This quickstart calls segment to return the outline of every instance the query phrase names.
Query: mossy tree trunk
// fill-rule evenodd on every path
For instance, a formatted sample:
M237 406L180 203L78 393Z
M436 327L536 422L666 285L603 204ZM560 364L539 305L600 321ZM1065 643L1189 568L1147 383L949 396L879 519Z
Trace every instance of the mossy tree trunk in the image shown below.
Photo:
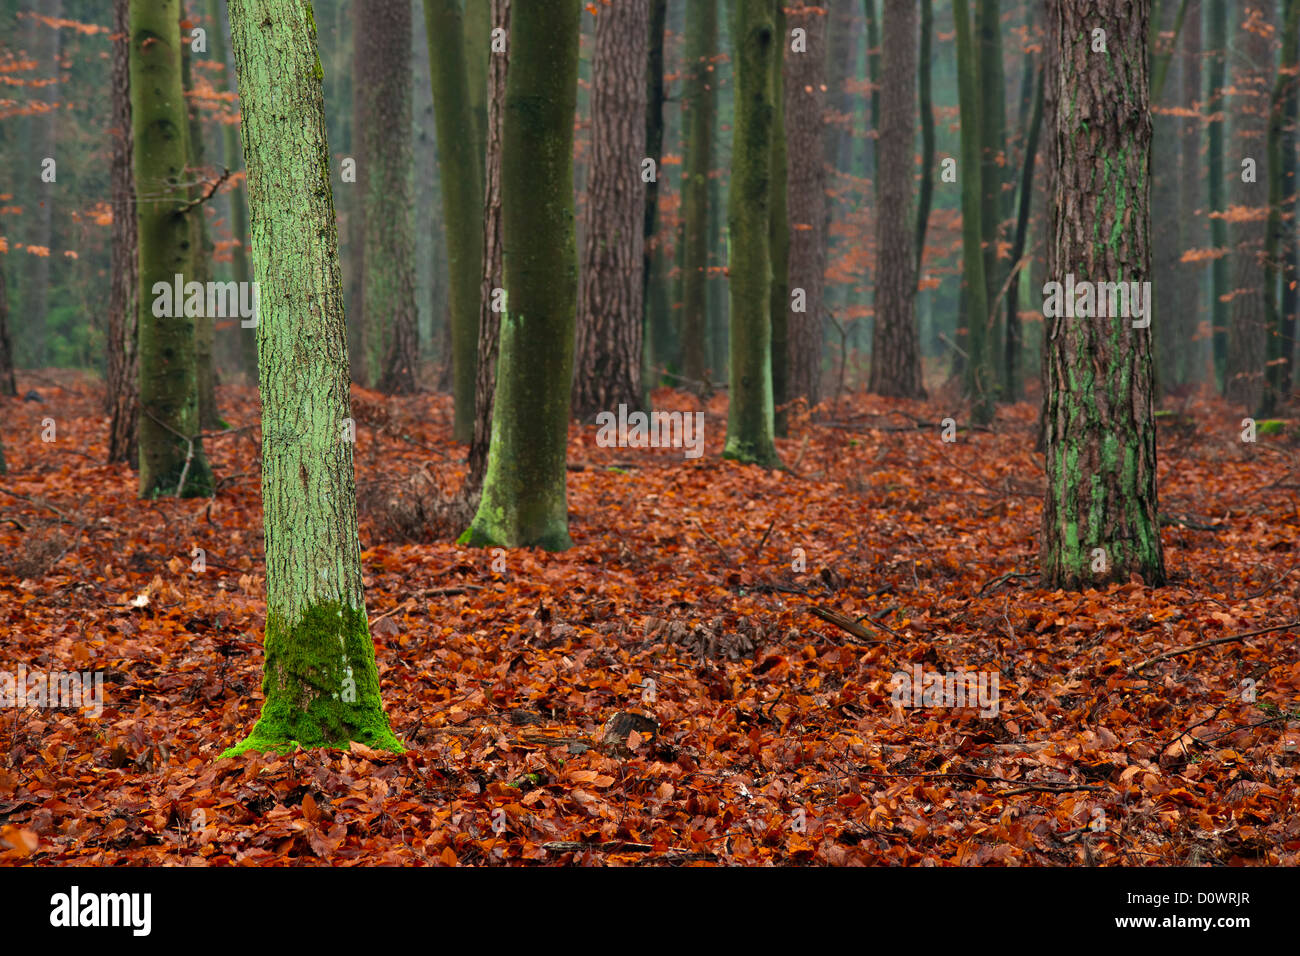
M789 165L785 121L784 90L784 58L789 46L783 2L778 0L775 16L776 31L775 58L771 74L773 114L772 151L771 155L769 236L772 271L770 294L772 385L774 409L774 434L784 437L786 433L786 413L789 361L789 329L791 309L788 280L790 244L788 188Z
M957 43L961 156L960 167L963 249L966 315L965 360L966 389L971 405L972 418L976 424L988 424L993 420L996 388L989 332L987 286L985 269L986 259L982 245L985 234L982 223L984 196L981 158L984 139L982 131L983 99L977 63L977 38L972 35L967 0L954 0L953 8Z
M884 31L880 124L877 151L876 189L877 193L876 244L878 259L875 318L869 390L887 397L924 398L915 310L916 287L914 246L898 239L910 234L916 105L917 13L915 0L884 0L882 11Z
M191 282L193 266L193 240L190 218L200 206L189 210L185 182L188 152L187 120L182 75L178 0L132 0L130 12L130 79L139 260L138 324L140 381L139 490L142 497L174 495L199 496L211 494L213 482L199 436L198 385L195 352L195 319L184 315L184 302L172 302L174 316L154 316L155 282L173 288L176 274Z
M388 394L412 394L416 389L416 366L418 358L417 313L415 298L415 242L413 221L411 67L412 6L409 0L367 0L358 43L365 72L359 79L360 110L357 116L366 166L364 243L367 358L372 362L370 380Z
M643 254L645 125L646 91L644 72L649 23L649 0L617 0L597 15L592 84L590 165L586 182L587 218L583 246L580 305L577 323L576 370L573 385L573 413L584 420L603 410L616 411L620 403L634 409L643 406L642 371L643 320L641 310Z
M791 296L803 292L802 310L794 310L791 302L787 330L785 402L804 399L811 408L820 401L827 224L826 220L824 146L826 91L826 34L828 17L827 9L807 0L798 0L787 8L784 98L788 161L789 259L788 284ZM787 46L794 29L806 30L806 52L796 52ZM780 368L780 354L773 369Z
M774 442L774 412L771 353L771 300L772 267L770 235L771 173L775 113L772 71L779 68L783 39L777 33L776 0L733 0L733 57L735 84L731 191L729 199L730 259L729 411L724 457L767 467L779 464Z
M681 191L683 224L682 287L680 328L683 377L695 381L702 381L710 364L706 337L708 325L709 180L713 152L712 131L716 100L717 76L714 63L717 53L717 0L698 0L689 6L683 108L686 133Z
M230 9L242 112L242 128L252 225L252 251L256 278L262 290L258 336L263 423L262 486L266 548L267 612L262 714L249 737L223 754L324 746L345 747L354 740L379 749L401 751L383 709L372 640L367 626L357 525L352 442L345 440L345 420L350 418L348 359L329 150L326 139L322 79L314 19L308 0L231 0Z
M1150 329L1135 329L1129 316L1058 319L1047 353L1046 488L1040 559L1043 587L1081 589L1129 580L1136 573L1150 586L1163 585L1165 574L1157 515L1156 450ZM1145 282L1151 275L1150 220L1151 124L1147 48L1149 0L1059 0L1056 36L1059 42L1060 96L1053 136L1057 140L1055 282L1072 273L1079 282ZM1104 30L1107 52L1092 52L1094 29Z
M468 472L463 496L477 504L486 470L490 445L500 339L500 313L494 308L497 289L504 289L501 183L503 119L509 61L508 44L504 52L492 52L489 60L485 151L483 276L480 297L480 317L476 377L476 417L468 459ZM491 22L493 28L501 28L509 36L511 0L491 0Z
M138 247L132 148L132 125L130 95L130 64L129 0L114 0L114 16L112 64L112 135L111 184L113 203L112 266L106 342L106 410L110 417L108 456L109 462L136 462L138 453L137 436L139 409L137 347Z
M459 0L425 0L426 35L429 47L443 210L450 278L453 385L455 411L454 434L457 441L471 442L474 422L480 286L482 278L482 225L483 195L482 162L469 87L469 74L464 27Z
M574 320L577 302L577 268L573 192L573 131L577 91L580 0L511 0L510 60L502 138L502 223L507 311L501 316L500 351L487 472L476 516L460 542L472 545L564 549L572 544L568 531L565 469L574 349Z

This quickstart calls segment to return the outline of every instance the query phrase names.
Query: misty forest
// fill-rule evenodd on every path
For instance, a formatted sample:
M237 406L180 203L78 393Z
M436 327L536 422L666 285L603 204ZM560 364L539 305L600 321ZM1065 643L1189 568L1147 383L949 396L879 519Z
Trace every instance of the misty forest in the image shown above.
M0 864L105 865L1280 865L1300 863L1300 383L1297 379L1300 0L0 0Z

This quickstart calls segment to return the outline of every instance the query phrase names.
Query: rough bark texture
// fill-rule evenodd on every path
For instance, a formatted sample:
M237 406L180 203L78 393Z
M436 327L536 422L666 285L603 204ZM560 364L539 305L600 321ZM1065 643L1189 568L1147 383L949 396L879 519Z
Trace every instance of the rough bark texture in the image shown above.
M188 282L192 274L192 236L185 184L188 138L181 65L178 0L132 0L130 12L130 82L134 140L133 155L138 201L136 207L140 267L138 303L139 366L140 370L139 489L142 497L166 495L200 496L212 493L212 477L199 439L198 398L195 353L195 319L184 315L184 302L173 302L174 316L154 316L155 283L173 286L176 274Z
M485 161L484 270L480 298L480 317L476 377L476 418L468 459L468 473L463 493L467 500L477 504L486 470L490 443L499 350L500 314L493 309L496 289L504 289L501 190L502 144L504 107L509 61L508 44L505 52L492 52L489 64ZM504 29L509 36L511 0L491 0L492 27Z
M222 756L253 750L291 750L295 745L345 747L354 740L375 748L402 751L383 710L373 644L367 626L357 525L352 442L345 440L345 420L350 417L348 361L329 149L326 140L322 77L312 10L307 0L231 0L230 10L241 100L255 274L262 290L258 331L263 438L262 488L266 542L267 613L262 714L249 737Z
M914 0L884 0L882 14L884 31L880 129L878 142L876 247L878 255L875 319L869 391L888 397L917 398L924 397L915 312L915 251L912 245L899 239L911 235L911 205L914 156L917 11Z
M786 433L787 384L789 361L788 332L791 309L788 276L790 237L788 203L788 157L784 102L784 57L789 46L782 3L778 0L775 15L776 36L775 45L775 61L771 72L773 115L772 149L769 185L770 193L769 238L772 269L770 292L772 387L774 407L774 434L784 437Z
M730 263L730 360L728 429L723 457L770 467L778 462L774 441L774 412L771 361L770 289L772 273L769 225L771 206L771 157L774 123L772 70L779 68L782 39L776 35L776 0L735 0L733 19L733 61L735 72L735 109L729 219L731 238Z
M702 381L709 364L706 336L708 324L709 182L713 151L712 132L716 94L714 59L717 53L717 0L698 0L689 7L683 107L685 134L684 165L681 191L683 212L682 290L680 330L683 376L693 381Z
M616 0L596 16L596 41L592 83L590 164L587 179L587 218L584 236L572 413L583 419L624 404L633 409L644 404L641 381L643 328L641 308L644 230L644 185L641 168L645 155L645 69L649 22L649 0Z
M429 45L443 207L449 265L453 368L453 388L455 403L454 437L459 441L471 441L473 432L480 287L482 276L482 161L474 134L474 115L468 91L468 69L464 44L464 31L459 0L425 0L426 36Z
M1281 56L1269 104L1269 120L1267 140L1269 203L1266 244L1264 253L1267 345L1266 354L1267 366L1266 385L1257 412L1266 416L1274 415L1286 393L1283 383L1289 383L1293 349L1287 347L1289 337L1280 302L1279 279L1283 272L1283 255L1288 236L1294 234L1295 221L1285 222L1285 214L1290 211L1296 188L1294 180L1288 182L1284 174L1295 166L1294 143L1289 140L1287 111L1289 99L1294 96L1297 50L1297 32L1300 28L1300 0L1284 0L1285 22L1281 40ZM1291 147L1284 151L1284 143Z
M827 251L826 182L823 139L825 128L826 90L826 34L828 18L826 8L801 0L787 8L787 37L796 27L806 30L807 52L785 54L785 115L788 152L789 264L788 282L791 292L802 289L805 299L804 311L791 311L787 336L787 361L786 401L804 398L811 408L821 400L821 361L824 313L824 279Z
M995 383L990 342L985 257L982 247L984 232L982 224L983 194L981 165L983 100L977 65L976 37L972 34L967 0L954 0L959 86L961 137L961 161L959 167L961 190L963 247L963 270L966 310L965 362L966 388L971 404L972 419L978 424L989 424L994 416Z
M1236 12L1244 20L1235 49L1239 52L1233 79L1234 92L1228 108L1233 119L1234 153L1241 158L1228 165L1233 174L1233 205L1254 211L1254 217L1230 225L1233 256L1233 280L1225 380L1225 397L1248 414L1258 413L1265 393L1268 326L1265 257L1269 172L1267 145L1269 118L1269 92L1273 73L1272 0L1249 0ZM1249 157L1256 161L1255 182L1243 182L1240 160Z
M370 378L380 390L392 394L410 394L416 390L416 366L418 354L415 282L412 169L411 45L412 17L410 0L369 0L361 23L360 54L365 71L360 79L361 109L358 115L363 154L366 158L364 256L367 267L364 274L368 349L367 358L372 362Z
M1040 558L1043 587L1080 589L1129 580L1136 573L1149 585L1163 585L1165 576L1157 516L1156 450L1150 329L1133 329L1131 317L1061 318L1055 325L1047 352L1046 488ZM1060 98L1054 133L1057 143L1056 282L1073 273L1077 281L1142 282L1150 279L1150 151L1152 134L1146 40L1150 0L1058 0ZM1108 53L1092 53L1092 30L1105 29Z
M574 319L577 302L577 270L573 194L573 131L577 91L580 0L512 0L509 66L502 146L502 214L507 310L501 319L500 353L488 468L477 513L461 543L564 550L572 543L568 533L565 467L573 364Z
M113 216L112 247L112 269L106 342L106 410L110 416L108 462L135 462L138 454L137 437L139 410L139 375L137 349L138 246L133 168L129 62L129 0L114 0L112 71L112 142L111 181Z

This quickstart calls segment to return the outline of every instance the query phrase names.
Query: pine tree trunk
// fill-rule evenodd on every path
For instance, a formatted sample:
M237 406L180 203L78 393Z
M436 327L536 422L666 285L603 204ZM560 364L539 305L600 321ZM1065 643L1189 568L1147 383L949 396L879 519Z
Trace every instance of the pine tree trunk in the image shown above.
M681 330L682 375L693 381L702 381L710 365L706 339L708 311L709 177L712 166L712 134L717 82L714 61L717 54L717 0L697 0L688 9L686 73L683 95L683 124L686 130L683 178L681 187L683 228Z
M1133 329L1131 317L1096 317L1057 320L1047 352L1046 490L1040 560L1043 587L1081 589L1129 580L1136 573L1151 587L1164 584L1165 574L1157 517L1156 446L1150 329ZM1059 42L1060 98L1053 135L1056 140L1056 282L1073 273L1077 281L1142 282L1151 274L1150 222L1151 124L1147 46L1149 0L1059 0L1055 36ZM1105 30L1106 53L1092 52L1094 30Z
M112 243L112 270L106 343L106 410L110 416L108 461L134 463L138 460L139 374L137 350L138 298L138 255L135 189L133 173L132 124L129 61L130 56L129 0L114 0L112 54L112 137L111 188L113 212Z
M875 319L869 390L887 397L924 398L915 312L915 251L911 244L897 241L910 233L916 105L917 11L914 0L884 0L882 12L884 41L883 48L881 103L876 180L877 192L876 245L878 258Z
M574 323L577 301L577 265L573 194L573 138L577 91L580 0L512 0L509 67L502 144L501 195L507 310L501 318L500 353L487 472L477 513L460 543L560 550L569 547L566 492L566 457L573 361Z
M774 443L774 414L771 363L771 292L772 268L770 236L771 194L770 172L774 133L773 70L780 68L784 39L776 33L776 0L735 0L733 33L735 85L731 187L729 203L730 249L730 356L728 425L724 454L726 458L768 466L779 463Z
M787 9L787 39L796 28L806 30L806 51L785 54L785 114L789 163L787 184L790 215L789 287L792 296L803 292L803 309L790 311L786 350L788 357L784 401L805 399L811 409L821 400L821 356L822 352L827 229L825 196L826 190L823 141L826 109L826 34L828 17L825 8L804 0L798 0Z
M977 63L976 37L972 34L967 0L954 0L959 86L961 138L961 162L959 168L961 187L963 249L963 273L965 284L966 322L965 361L966 387L971 403L971 413L975 424L987 424L993 420L996 387L989 333L987 287L982 243L985 234L982 224L983 194L981 156L984 140L982 131L983 101Z
M468 473L463 492L465 498L477 507L488 461L499 355L500 315L495 308L498 289L504 290L501 184L503 120L509 61L508 44L503 52L490 52L488 75L485 162L484 269L480 298L480 317L476 377L476 420L468 458ZM511 0L491 0L491 27L503 29L507 38L510 30Z
M357 116L366 164L364 277L367 329L377 366L372 379L380 390L391 395L415 393L418 354L414 251L415 247L411 174L412 163L411 56L412 16L410 0L368 0L359 41L366 73L359 77L362 94L361 111Z
M769 236L772 271L770 291L772 386L774 409L774 434L784 437L787 431L786 425L787 381L789 362L788 330L791 307L788 278L790 243L788 192L788 158L784 101L784 54L790 43L782 1L778 0L775 13L776 33L775 60L771 74L773 111L772 151L769 186L770 192Z
M643 407L642 372L643 319L641 309L644 227L644 182L641 169L645 154L645 69L649 23L649 0L616 0L596 17L596 40L592 80L590 165L587 180L587 227L584 235L576 351L576 375L573 384L573 414L582 420L624 404L631 409Z
M1225 0L1207 0L1208 40L1210 50L1207 97L1208 149L1207 170L1211 244L1214 249L1226 252L1229 247L1228 224L1221 214L1226 211L1226 178L1229 174L1225 159L1225 133L1228 122L1224 92L1227 86L1228 41L1229 37L1228 8ZM1232 288L1230 274L1231 258L1225 254L1212 261L1212 348L1216 377L1226 390L1228 332L1230 317L1228 297Z
M309 0L230 0L230 11L239 84L255 270L262 291L258 331L263 438L262 488L266 545L267 610L262 714L249 737L223 754L322 746L345 747L352 740L380 749L402 751L383 710L372 639L367 626L357 525L352 442L345 440L345 420L350 417L348 360L320 62Z
M172 288L177 274L190 281L193 273L191 215L199 214L200 206L186 212L187 122L182 79L178 0L132 0L130 12L130 77L135 183L140 202L136 205L139 257L138 324L140 383L139 488L142 497L177 495L188 497L212 494L213 481L199 437L195 318L185 316L184 302L172 302L174 316L154 316L155 286Z
M1267 222L1265 218L1251 218L1231 225L1234 275L1224 397L1250 415L1259 412L1265 394L1268 324L1265 265ZM1232 167L1234 205L1261 212L1267 208L1270 163L1267 151L1270 82L1273 74L1272 0L1249 0L1237 11L1246 23L1235 46L1238 66L1233 78L1234 95L1228 109L1235 120L1233 133L1242 157L1256 160L1256 174L1254 182L1244 182L1242 166Z
M195 358L198 393L199 423L202 430L214 430L220 427L221 422L216 403L216 374L214 365L215 317L209 314L205 306L202 314L195 317ZM181 27L183 85L186 93L189 179L197 182L190 192L191 201L201 201L207 193L205 150L200 112L192 97L193 91L190 39ZM192 270L185 280L199 282L205 289L212 278L211 260L212 245L207 224L205 205L199 204L189 214L192 248ZM188 19L182 2L180 12L181 21Z
M482 158L474 135L474 115L470 99L465 34L458 0L425 0L426 33L430 51L433 96L435 107L442 200L449 262L454 403L455 407L454 436L457 441L471 442L475 415L476 364L482 271L482 225L483 197Z

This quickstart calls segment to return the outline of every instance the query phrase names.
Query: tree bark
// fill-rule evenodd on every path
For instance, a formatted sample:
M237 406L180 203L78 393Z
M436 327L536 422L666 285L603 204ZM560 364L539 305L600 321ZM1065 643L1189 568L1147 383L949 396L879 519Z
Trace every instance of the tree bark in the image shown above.
M6 283L3 265L0 262L0 396L17 396L11 341L8 329L8 303Z
M267 611L262 713L250 736L224 754L321 746L344 747L355 740L373 748L402 751L383 710L372 639L367 626L357 525L352 442L345 440L345 420L350 418L349 379L341 279L316 29L309 0L231 0L230 11L239 81L256 279L263 290L258 331L263 437L262 489L266 543Z
M1033 193L1034 173L1042 123L1044 91L1043 66L1041 62L1033 69L1031 54L1026 54L1026 74L1035 89L1023 149L1022 163L1017 196L1017 218L1011 250L1012 273L1009 277L1007 295L1004 380L1006 384L1005 400L1018 403L1024 396L1023 353L1023 328L1020 317L1020 270L1017 265L1023 256L1027 238Z
M654 162L656 176L646 187L644 208L642 298L643 329L647 340L645 351L648 364L664 364L663 357L654 353L654 339L649 331L664 324L662 316L653 316L651 288L656 264L660 258L657 239L658 225L658 178L661 171L664 128L663 107L665 99L664 70L664 51L667 10L667 0L651 0L651 6L647 53L646 156Z
M1157 517L1156 446L1150 329L1135 329L1129 316L1062 318L1056 322L1047 352L1046 489L1040 559L1043 587L1080 589L1127 581L1136 573L1151 587L1164 584L1165 574ZM1055 33L1060 74L1060 98L1053 135L1056 140L1056 282L1073 273L1077 281L1140 282L1150 280L1150 176L1151 124L1147 46L1149 0L1059 0ZM1104 30L1107 53L1093 52L1094 30Z
M878 140L876 244L878 259L875 318L869 390L883 397L924 398L915 312L915 250L910 244L897 241L910 233L916 104L917 14L915 0L884 0L882 14L884 32L880 123Z
M591 103L591 157L587 180L587 227L584 235L576 351L577 374L573 382L573 413L582 420L625 403L631 410L645 403L641 382L643 330L641 307L643 258L645 129L646 89L644 72L649 25L649 0L616 0L597 15Z
M412 17L410 0L368 0L358 42L365 71L358 79L362 95L357 118L365 161L364 294L372 382L387 394L414 394L418 353L414 250L413 201L411 179L412 158L411 55Z
M920 23L920 56L918 86L922 143L922 172L917 214L916 237L916 266L918 281L923 272L925 242L932 205L933 193L935 147L935 124L932 95L933 0L921 0Z
M130 77L139 258L138 328L140 381L139 490L142 497L178 495L186 497L211 495L213 482L200 439L194 317L186 317L185 302L172 302L174 316L155 316L155 284L171 289L177 275L190 282L193 272L191 218L201 206L186 211L187 123L182 76L178 0L132 0L130 12Z
M784 101L784 61L789 42L782 0L778 0L775 9L776 42L774 51L775 60L771 73L773 113L773 126L770 180L769 238L772 266L770 293L772 387L774 407L774 434L784 437L786 433L787 385L789 362L788 330L791 307L788 278L790 242L788 189L788 157Z
M468 90L467 54L463 47L465 34L458 0L425 0L426 36L429 44L443 206L449 266L455 419L454 436L457 441L471 441L475 414L476 371L480 286L482 278L482 161L473 132L474 116Z
M717 0L698 0L689 6L687 31L686 77L683 95L683 124L686 130L682 186L683 232L681 320L682 375L693 381L702 381L710 364L706 336L708 326L709 176L712 165L712 133L716 91L714 60L717 54Z
M138 454L139 382L137 325L138 321L138 254L135 188L133 173L133 143L129 62L130 56L129 0L114 0L112 52L112 134L111 189L113 213L112 242L112 270L106 343L106 410L110 416L108 462L136 463Z
M503 128L501 184L507 310L501 318L499 363L488 466L477 514L460 541L474 546L537 547L559 551L572 545L568 531L565 471L573 364L574 319L577 302L577 260L574 230L573 175L573 137L577 90L580 0L512 0L510 38L511 52Z
M1208 238L1202 206L1205 196L1203 151L1205 144L1203 116L1199 114L1203 104L1201 59L1203 54L1201 3L1197 0L1191 0L1183 30L1181 103L1187 115L1182 124L1179 184L1179 250L1203 249ZM1186 384L1200 380L1203 364L1201 360L1204 344L1199 335L1198 323L1203 313L1203 262L1180 262L1176 268L1176 292L1175 316L1171 317L1176 329L1178 345L1171 383Z
M804 0L798 0L787 9L788 26L786 43L796 27L806 30L806 53L788 52L785 57L785 114L789 162L787 185L791 220L789 226L789 285L792 295L803 292L803 309L790 311L787 341L787 377L783 401L805 399L811 409L821 400L821 356L822 352L827 229L825 196L826 190L823 137L825 130L826 96L826 35L828 15L825 8Z
M771 363L771 331L770 296L772 273L770 234L771 194L770 172L774 130L774 113L772 71L779 68L783 40L776 32L776 0L735 0L734 21L735 118L733 127L732 176L729 205L730 241L730 357L728 425L723 457L770 467L779 463L774 442L774 414Z

